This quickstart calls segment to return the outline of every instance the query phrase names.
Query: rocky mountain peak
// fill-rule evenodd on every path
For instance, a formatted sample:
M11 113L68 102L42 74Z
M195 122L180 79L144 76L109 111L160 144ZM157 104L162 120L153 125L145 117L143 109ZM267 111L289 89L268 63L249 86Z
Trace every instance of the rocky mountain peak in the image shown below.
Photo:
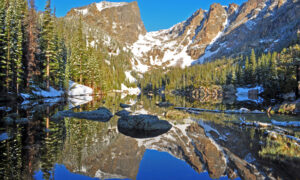
M92 27L100 29L105 32L110 36L122 43L128 43L130 44L136 41L141 34L145 34L146 30L143 23L141 19L140 12L138 5L136 1L130 3L124 2L112 2L102 1L102 2L90 4L90 5L78 8L74 8L70 10L67 14L66 18L77 18L80 16L82 16L83 21L86 26Z

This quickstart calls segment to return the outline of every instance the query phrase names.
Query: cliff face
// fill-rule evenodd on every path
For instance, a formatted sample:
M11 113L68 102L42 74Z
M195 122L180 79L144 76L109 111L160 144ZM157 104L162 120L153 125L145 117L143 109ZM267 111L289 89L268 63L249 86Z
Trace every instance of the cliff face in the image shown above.
M107 33L110 36L123 43L131 43L135 42L138 38L140 34L145 34L146 30L143 23L141 19L140 12L137 2L125 3L115 3L103 1L99 3L94 3L84 7L76 8L72 9L67 13L66 18L72 18L82 16L82 20L86 25L96 27Z

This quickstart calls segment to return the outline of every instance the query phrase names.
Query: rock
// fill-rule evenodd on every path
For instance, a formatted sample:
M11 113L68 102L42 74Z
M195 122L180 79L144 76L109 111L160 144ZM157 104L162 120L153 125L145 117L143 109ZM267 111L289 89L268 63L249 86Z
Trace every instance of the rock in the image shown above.
M50 118L57 120L61 119L65 117L70 117L82 119L93 120L97 121L106 122L110 120L113 116L112 113L106 108L102 107L94 111L76 112L74 112L70 110L66 111L61 111L57 113L53 116Z
M156 116L150 115L131 115L129 116L125 116L121 117L118 121L118 128L123 129L134 130L147 131L166 130L170 130L172 126L169 122L162 120L158 120L160 119Z
M78 19L82 14L82 20L85 24L90 25L87 27L98 27L102 31L122 43L133 43L139 39L139 36L144 34L147 32L141 19L140 12L137 2L125 3L121 3L118 7L117 3L111 2L107 2L103 1L98 3L93 3L87 6L72 9L67 13L66 18L72 20L73 18ZM83 10L87 10L86 14L79 13ZM105 8L101 11L98 8L99 6ZM111 8L106 8L105 7L113 6Z
M172 103L166 102L156 102L156 105L160 107L167 107L174 106Z
M125 116L129 116L131 112L129 112L125 110L122 110L118 112L114 115L116 115L121 117Z
M131 106L132 105L128 105L126 104L120 103L120 107L123 108L130 108Z

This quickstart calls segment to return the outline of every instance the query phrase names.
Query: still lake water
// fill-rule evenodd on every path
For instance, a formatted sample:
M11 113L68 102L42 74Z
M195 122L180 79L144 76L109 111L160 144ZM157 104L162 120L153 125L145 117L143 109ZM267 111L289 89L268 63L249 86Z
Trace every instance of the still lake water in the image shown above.
M299 154L288 155L294 165L286 166L285 161L279 163L259 153L263 148L267 148L264 130L252 127L242 127L238 125L240 118L244 118L248 121L270 122L271 118L278 121L287 120L300 120L295 116L280 116L228 114L202 113L195 115L187 114L171 115L177 112L171 107L158 107L155 103L159 101L169 101L177 107L192 107L223 110L244 107L254 110L264 107L251 102L230 102L222 100L192 100L177 96L155 97L140 96L142 97L128 96L124 97L116 94L103 97L94 97L93 101L73 108L76 112L94 110L100 107L107 107L113 114L121 110L120 103L132 104L130 111L137 114L152 114L169 121L173 126L170 131L155 137L138 138L129 136L118 131L117 124L119 117L115 116L107 123L73 118L68 118L58 121L50 117L58 111L65 110L72 108L71 103L61 102L57 100L36 101L26 105L11 106L12 110L8 112L2 111L0 118L0 179L146 179L229 179L262 179L269 177L288 179L299 179ZM10 121L4 118L8 113L18 121ZM286 129L290 132L299 136L299 129Z

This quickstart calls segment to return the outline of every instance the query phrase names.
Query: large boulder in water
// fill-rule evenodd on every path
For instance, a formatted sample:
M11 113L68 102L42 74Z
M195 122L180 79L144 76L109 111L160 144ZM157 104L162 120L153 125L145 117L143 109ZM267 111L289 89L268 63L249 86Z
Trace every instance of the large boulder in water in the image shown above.
M131 115L129 116L125 116L121 117L118 121L118 128L121 129L133 130L146 131L150 131L165 130L167 131L171 129L172 125L167 121L163 120L158 120L160 119L156 116L150 115Z
M106 122L110 120L113 116L112 113L106 108L102 107L98 109L94 111L93 111L75 112L71 110L65 111L61 111L57 113L53 116L52 115L52 119L60 119L66 117L71 117L80 119L84 119L97 121Z

